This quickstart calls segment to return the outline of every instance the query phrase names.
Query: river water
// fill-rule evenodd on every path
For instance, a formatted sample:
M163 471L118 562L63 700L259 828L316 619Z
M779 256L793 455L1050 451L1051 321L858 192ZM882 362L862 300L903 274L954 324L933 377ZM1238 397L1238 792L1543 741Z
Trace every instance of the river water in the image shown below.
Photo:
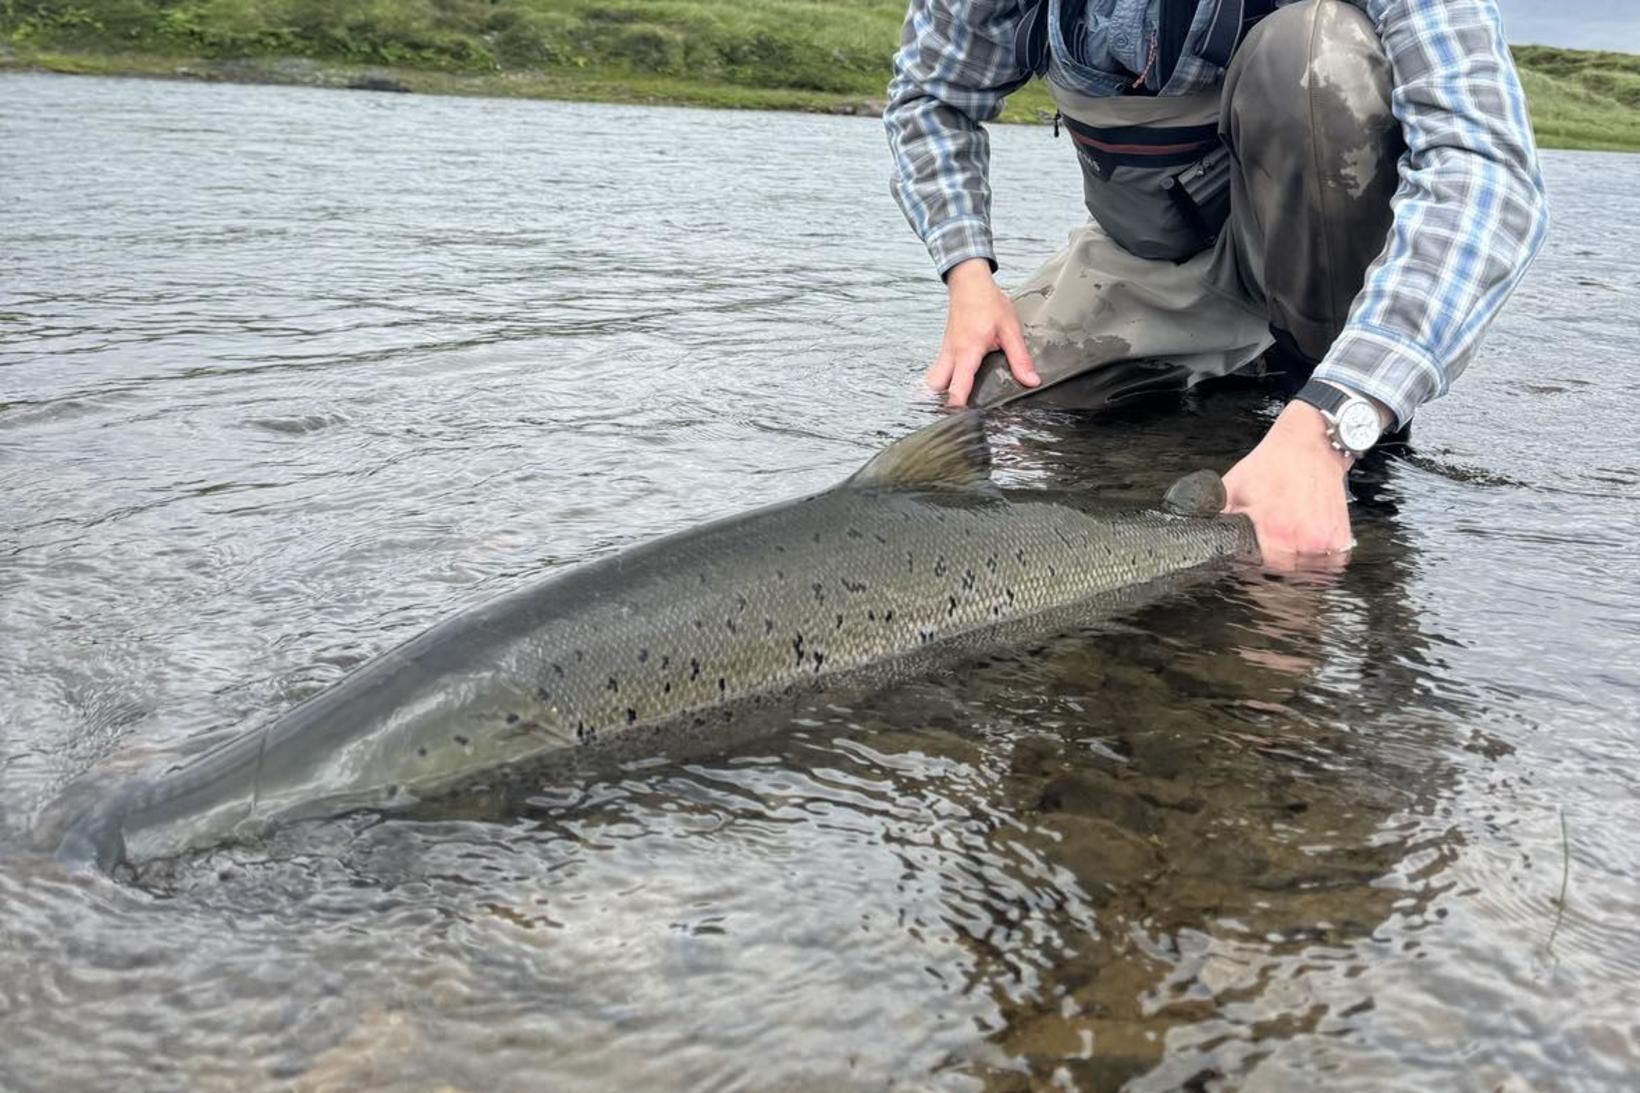
M656 763L554 787L508 810L415 820L354 815L109 878L68 875L26 848L23 831L58 787L93 766L188 752L273 715L438 619L532 577L713 516L828 485L935 411L916 380L940 333L942 293L888 195L882 131L866 120L11 75L0 77L0 905L0 1089L166 1090L1041 1089L1616 1089L1640 1075L1640 550L1634 330L1640 307L1640 157L1547 153L1555 223L1547 249L1454 394L1421 413L1409 457L1382 462L1359 486L1357 557L1339 580L1271 581L1246 573L1126 620L897 688L705 760ZM1254 441L1274 406L1244 390L1102 419L1022 406L995 423L1000 473L1012 483L1086 487L1140 503L1195 465L1225 467ZM996 219L1006 275L1023 276L1081 216L1071 151L1040 129L995 131Z

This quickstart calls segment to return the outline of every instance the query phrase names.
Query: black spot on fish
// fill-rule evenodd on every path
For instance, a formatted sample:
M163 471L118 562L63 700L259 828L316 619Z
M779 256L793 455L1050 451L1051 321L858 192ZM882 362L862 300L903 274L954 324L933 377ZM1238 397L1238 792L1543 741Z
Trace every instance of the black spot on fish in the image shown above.
M698 581L701 586L705 586L708 582L706 574L702 573L698 575Z
M611 675L607 682L607 689L613 692L618 692L619 688L617 679Z
M699 660L695 658L691 658L691 680L699 679L701 668Z
M506 714L505 719L506 723L510 724L514 724L520 720L520 716L514 712L510 712Z
M419 758L426 758L428 754L427 748L423 746L424 747L418 747L417 752Z
M706 722L704 718L697 716L692 719L693 727L699 728L704 726Z
M1001 610L1000 605L993 605L992 613L994 617L1000 616Z
M885 623L892 621L895 613L891 608L885 613L884 618Z
M780 553L785 553L786 549L784 545L776 544L775 550Z
M847 529L847 533L848 538L858 540L864 538L863 534L856 528L851 527Z
M736 625L733 619L726 619L725 622L726 629L731 633L736 633Z
M817 650L813 655L813 659L816 672L820 670L824 660L824 654Z
M469 738L459 734L452 737L455 743L464 748L468 746L470 742Z
M943 577L947 570L947 563L945 558L942 554L937 560L934 570L935 577Z
M1050 564L1048 567L1048 571L1051 578L1057 575L1056 567Z
M1018 562L1022 567L1026 564L1024 551L1021 549L1016 551L1016 557Z
M889 541L887 538L877 533L873 533L873 537L879 544L886 545Z
M792 643L796 656L797 663L801 665L804 655L803 649L804 643L803 635L799 634L794 639Z
M1015 600L1015 591L1011 588L1006 588L1005 593L1008 601L1011 605Z
M577 663L584 661L585 654L583 650L577 649L575 652L575 656Z
M564 670L561 665L557 663L553 663L552 667L556 675L560 677L564 676Z
M720 695L726 692L726 677L719 677L718 682L718 688Z
M663 693L670 694L672 687L671 681L666 681L663 685Z
M663 655L661 662L661 667L663 671L669 669L670 663L670 655Z
M637 719L636 709L628 707L626 711L626 718L629 725L633 724Z
M842 613L838 613L835 617L835 628L840 630L842 628L844 620L844 616Z
M876 621L876 615L874 610L868 610L868 621Z
M974 588L976 581L976 576L971 569L965 569L963 583L963 588L970 590Z
M536 696L541 702L546 703L551 701L551 693L544 687L538 687L535 692Z
M948 616L954 616L958 606L958 599L954 596L950 596L948 599Z
M647 648L640 648L637 659L639 663L646 663L649 658L649 652Z
M786 575L783 569L778 569L777 567L776 573L777 579L783 581L786 579Z
M743 594L737 593L736 596L738 610L744 611L748 605L748 600Z
M987 561L987 569L994 574L998 567L998 560L996 556L992 554Z
M704 625L701 619L696 618L693 622L694 627L698 630L702 630Z
M817 602L823 602L825 598L824 588L823 584L819 582L815 582L812 586L815 598Z
M847 591L857 594L867 591L868 585L863 582L854 582L847 579L843 579L842 583Z
M908 572L914 572L914 553L911 551L906 551L906 559L908 568Z
M773 620L765 617L764 624L765 635L771 634L774 627Z
M812 542L819 545L822 541L822 536L820 532L815 532L812 536Z

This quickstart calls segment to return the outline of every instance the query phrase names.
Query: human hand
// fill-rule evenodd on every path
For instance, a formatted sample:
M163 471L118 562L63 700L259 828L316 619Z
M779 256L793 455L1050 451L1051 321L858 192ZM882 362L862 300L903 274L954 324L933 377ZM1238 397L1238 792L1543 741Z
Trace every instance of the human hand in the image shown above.
M1286 406L1258 445L1223 477L1227 495L1226 513L1243 513L1252 520L1266 568L1280 571L1342 568L1353 545L1344 478L1353 460L1331 445L1321 412L1306 402L1292 401Z
M965 406L973 387L975 373L988 352L999 348L1005 353L1014 378L1025 387L1035 387L1041 382L1024 341L1014 304L996 285L986 259L970 259L952 268L947 274L948 316L940 353L924 378L931 390L948 392L948 405Z

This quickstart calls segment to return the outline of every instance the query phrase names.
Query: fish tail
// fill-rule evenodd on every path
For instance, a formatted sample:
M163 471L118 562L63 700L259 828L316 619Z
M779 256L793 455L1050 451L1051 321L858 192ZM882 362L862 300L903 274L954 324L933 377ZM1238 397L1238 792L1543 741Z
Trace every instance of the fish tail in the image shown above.
M41 813L34 826L31 840L37 849L50 854L69 869L110 872L125 860L124 827L131 803L139 789L128 781L115 785L113 773L97 772L71 782Z

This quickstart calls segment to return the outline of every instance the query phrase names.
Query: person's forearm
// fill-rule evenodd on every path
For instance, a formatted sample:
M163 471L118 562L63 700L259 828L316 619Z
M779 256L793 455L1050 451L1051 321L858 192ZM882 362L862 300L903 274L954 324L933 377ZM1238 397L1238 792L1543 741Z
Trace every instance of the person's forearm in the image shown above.
M914 0L908 13L884 117L894 164L891 189L911 225L927 247L941 276L963 261L980 258L996 266L990 226L989 145L982 123L996 117L1007 94L1028 78L1017 71L1012 51L998 44L1011 40L1011 29L1020 17L1016 0Z
M1346 326L1314 374L1375 399L1403 425L1421 404L1441 394L1463 370L1486 329L1540 247L1546 228L1546 208L1524 97L1491 0L1372 0L1366 5L1383 40L1393 73L1396 112L1407 140L1393 222L1383 253L1370 269Z

